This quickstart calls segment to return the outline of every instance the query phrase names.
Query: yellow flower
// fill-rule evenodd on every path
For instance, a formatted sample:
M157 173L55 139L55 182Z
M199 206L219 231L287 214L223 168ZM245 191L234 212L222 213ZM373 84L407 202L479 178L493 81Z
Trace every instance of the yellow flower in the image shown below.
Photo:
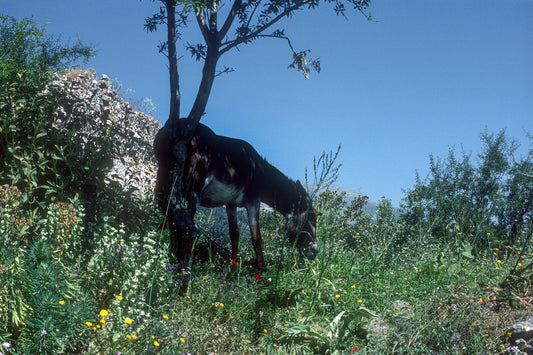
M155 335L151 335L151 338L154 339L155 339Z
M132 322L133 321L129 318L125 318L124 320L127 324L131 324Z
M85 321L85 325L89 326L87 327L92 327L93 326L92 322L87 321L86 323Z
M264 333L267 334L268 332L268 330L266 329L264 329Z
M338 294L335 295L336 298L340 298L340 295Z
M362 303L363 301L362 300L358 300L358 303Z
M56 329L56 332L59 332L59 329Z
M220 303L220 307L224 307L224 304L222 303Z
M522 263L519 262L518 265L520 268L522 265Z
M104 323L105 325L106 321L105 319L101 319L100 321L103 325Z
M158 347L159 345L160 344L156 341L154 341L154 346Z
M119 301L124 299L123 298L121 295L120 295L118 295L117 298Z
M59 302L60 305L64 305L65 303L66 302L62 300L60 301Z
M501 263L501 260L497 260L498 263Z
M353 285L351 287L352 289L356 289L354 288L357 286Z
M131 339L131 335L127 334L126 337L129 339Z
M103 308L100 312L100 315L104 317L108 315L108 311L104 309Z
M132 339L137 339L137 336L134 334L131 335Z
M185 340L182 338L180 338L180 342L185 343Z
M163 315L163 318L167 320L170 318L166 315Z

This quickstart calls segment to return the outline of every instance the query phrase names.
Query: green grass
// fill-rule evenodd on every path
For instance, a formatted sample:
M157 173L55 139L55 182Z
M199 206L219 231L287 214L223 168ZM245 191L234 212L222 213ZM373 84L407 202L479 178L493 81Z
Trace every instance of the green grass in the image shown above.
M506 329L518 316L531 309L531 291L526 284L532 273L525 268L531 261L531 250L495 249L476 251L462 243L438 244L438 237L427 243L410 242L401 245L380 241L363 232L358 248L342 232L342 238L337 238L335 225L319 229L318 239L322 251L316 260L308 261L292 251L280 233L279 216L265 213L262 217L268 268L260 273L247 264L254 256L249 238L242 237L242 261L236 265L216 252L202 250L217 243L215 250L229 248L229 241L219 242L220 227L208 216L199 216L203 231L199 238L197 255L204 255L203 260L195 260L190 271L178 270L169 263L167 231L157 231L156 223L146 225L143 235L128 234L109 214L97 225L83 225L83 208L67 204L50 206L46 225L30 240L21 237L25 233L5 233L21 227L26 211L17 211L19 218L15 220L7 213L11 205L3 203L1 223L4 255L0 264L2 282L9 280L0 295L2 323L0 338L10 349L0 348L4 354L52 353L115 354L258 353L281 354L370 353L427 354L435 352L465 354L498 353L506 343ZM88 249L79 248L82 238L92 235ZM513 274L522 276L501 287L515 268ZM7 237L19 239L17 243L7 243Z

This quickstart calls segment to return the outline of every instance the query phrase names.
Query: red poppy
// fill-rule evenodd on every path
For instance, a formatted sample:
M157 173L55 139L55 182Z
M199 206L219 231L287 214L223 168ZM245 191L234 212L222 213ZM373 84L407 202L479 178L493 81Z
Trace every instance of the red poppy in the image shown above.
M255 280L261 279L261 275L256 273L255 276Z
M355 352L359 350L357 347L355 347L350 350Z
M234 261L230 262L234 265L238 265L238 262Z

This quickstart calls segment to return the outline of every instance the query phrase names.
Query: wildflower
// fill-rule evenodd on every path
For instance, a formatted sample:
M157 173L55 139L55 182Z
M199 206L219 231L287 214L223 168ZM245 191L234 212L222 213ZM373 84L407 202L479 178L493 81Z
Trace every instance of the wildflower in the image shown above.
M103 325L104 323L105 325L106 321L105 319L101 319L100 321Z
M268 331L269 330L265 329L263 330L266 335L268 332Z
M224 307L224 304L222 303L220 303L220 307Z
M108 311L104 309L103 308L100 312L100 315L104 317L108 315Z
M522 265L521 261L520 263L519 261L518 266L521 267Z
M89 326L87 327L92 327L93 326L92 322L87 321L86 323L85 321L85 325Z
M59 329L56 328L56 332L59 332Z
M185 343L185 339L181 338L180 337L180 342Z
M256 273L255 276L255 280L261 279L261 275Z
M350 350L354 352L355 352L359 350L358 347L355 347Z
M170 318L166 315L163 315L163 317L166 321L167 320Z
M501 263L501 260L497 260L498 263Z
M362 303L363 302L360 298L358 301L358 303Z
M418 268L416 267L413 268L415 269L413 270L418 271Z
M59 302L60 305L64 305L65 303L66 302L62 300L60 301Z
M124 320L127 324L131 324L132 322L133 321L129 318L125 318Z
M336 298L340 298L340 295L338 294L335 295Z
M238 265L238 262L234 261L230 262L233 264L231 265Z
M154 346L158 347L159 345L160 344L156 341L154 341Z
M351 287L352 289L356 289L354 288L357 286L353 285Z

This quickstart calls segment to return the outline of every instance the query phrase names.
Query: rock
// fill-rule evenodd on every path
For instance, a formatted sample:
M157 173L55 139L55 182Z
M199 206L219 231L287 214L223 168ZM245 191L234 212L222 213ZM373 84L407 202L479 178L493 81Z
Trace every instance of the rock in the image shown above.
M510 326L508 330L509 338L509 346L505 348L505 353L512 354L522 354L533 355L533 316L528 316L521 321L514 324Z
M109 173L106 182L113 186L120 186L125 190L130 190L137 198L153 192L156 179L157 163L153 153L152 145L155 136L160 127L159 122L152 117L133 109L112 86L111 82L105 74L99 80L94 69L83 70L70 70L63 74L56 74L52 81L47 85L46 91L52 93L59 103L53 114L53 126L61 132L68 135L83 148L97 146L103 137L115 146L115 153L112 158L112 169Z

